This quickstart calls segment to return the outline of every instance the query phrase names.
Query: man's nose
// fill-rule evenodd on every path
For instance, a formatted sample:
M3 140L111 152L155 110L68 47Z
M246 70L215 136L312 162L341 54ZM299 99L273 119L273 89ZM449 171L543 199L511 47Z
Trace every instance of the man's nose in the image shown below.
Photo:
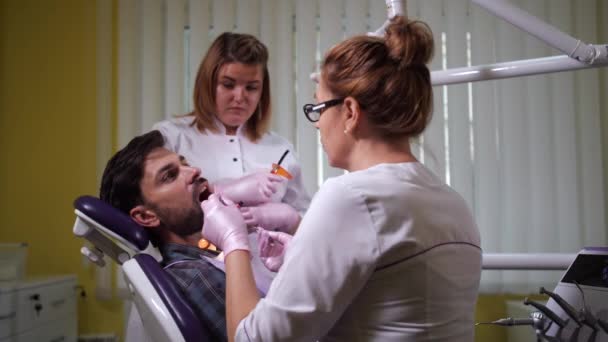
M188 166L189 176L189 182L193 182L200 178L201 170L199 169L201 168Z

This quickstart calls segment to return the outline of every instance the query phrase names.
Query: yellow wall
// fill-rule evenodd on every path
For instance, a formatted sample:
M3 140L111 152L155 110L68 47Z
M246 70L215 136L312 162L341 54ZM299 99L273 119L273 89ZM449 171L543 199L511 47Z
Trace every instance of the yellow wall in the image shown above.
M0 219L0 242L26 241L29 245L27 276L38 276L75 273L88 294L87 299L79 299L79 333L122 332L122 306L118 300L102 302L95 300L92 267L83 268L79 250L82 243L70 233L74 220L72 201L81 194L95 194L97 190L95 175L96 129L96 1L85 0L0 0Z
M478 299L475 317L475 322L489 322L501 318L506 317L506 297L497 295L493 296L489 295L480 295ZM505 328L485 325L475 327L475 341L479 342L488 341L502 342L507 340L507 332Z

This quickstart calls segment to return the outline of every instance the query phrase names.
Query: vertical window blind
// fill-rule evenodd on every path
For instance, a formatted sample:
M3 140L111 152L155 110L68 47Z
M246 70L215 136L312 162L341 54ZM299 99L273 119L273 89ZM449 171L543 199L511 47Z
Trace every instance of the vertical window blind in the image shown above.
M602 154L600 113L608 110L600 85L606 78L606 68L455 85L434 87L434 112L432 121L426 132L413 142L415 155L465 198L478 220L484 252L575 252L585 246L607 244L605 215L604 174ZM134 136L146 131L157 121L189 111L192 106L192 85L200 62L213 39L223 31L252 33L269 47L273 117L272 129L293 142L302 165L306 185L313 194L325 179L344 173L329 166L319 143L317 130L303 115L301 106L312 101L315 85L309 76L317 70L323 55L331 46L347 37L376 30L386 19L385 1L380 0L134 0L118 2L118 145L123 146ZM538 40L465 0L408 0L407 6L408 17L424 19L434 31L435 57L430 67L434 70L548 56L559 53ZM517 0L512 2L566 32L589 43L600 43L608 37L608 20L607 6L599 0ZM482 278L482 292L536 292L539 286L553 287L562 272L484 271Z

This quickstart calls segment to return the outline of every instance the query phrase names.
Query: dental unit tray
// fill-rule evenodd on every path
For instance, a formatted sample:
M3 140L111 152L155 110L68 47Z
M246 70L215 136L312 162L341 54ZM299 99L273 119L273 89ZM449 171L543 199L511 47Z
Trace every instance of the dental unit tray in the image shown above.
M575 342L581 341L590 342L608 342L608 247L588 247L579 252L553 291L541 288L540 293L550 296L546 305L526 298L523 303L534 307L538 310L525 318L504 318L491 322L477 323L504 326L514 326L529 325L535 330L538 341Z

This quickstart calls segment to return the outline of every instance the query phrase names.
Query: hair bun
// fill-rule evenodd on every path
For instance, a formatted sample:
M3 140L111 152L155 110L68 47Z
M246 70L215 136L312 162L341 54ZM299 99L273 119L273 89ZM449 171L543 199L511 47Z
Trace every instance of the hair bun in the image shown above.
M425 65L429 63L433 56L434 50L434 43L432 31L428 25L424 22L415 20L411 21L402 16L395 16L389 25L386 29L385 42L389 52L389 56L398 63L400 68L405 68L412 65Z

